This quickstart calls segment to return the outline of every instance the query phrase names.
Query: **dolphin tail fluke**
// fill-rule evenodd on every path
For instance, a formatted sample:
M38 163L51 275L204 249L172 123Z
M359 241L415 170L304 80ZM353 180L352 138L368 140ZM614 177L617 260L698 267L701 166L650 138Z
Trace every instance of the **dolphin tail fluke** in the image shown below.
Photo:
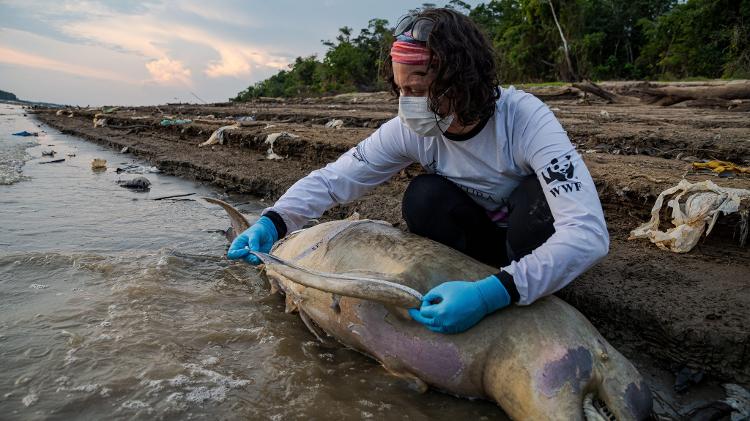
M240 233L250 227L250 224L247 220L236 208L225 202L215 198L203 197L203 199L210 203L216 204L222 207L227 213L230 218L232 230L231 234L227 236L230 242Z

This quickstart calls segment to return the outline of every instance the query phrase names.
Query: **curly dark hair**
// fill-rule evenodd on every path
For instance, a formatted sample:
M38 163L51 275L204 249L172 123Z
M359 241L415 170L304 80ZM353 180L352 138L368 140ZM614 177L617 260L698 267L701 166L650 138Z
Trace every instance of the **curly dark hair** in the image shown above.
M426 44L430 52L431 71L435 72L435 78L429 87L428 94L431 110L438 114L439 98L443 95L448 98L451 110L462 124L471 124L491 116L500 94L497 88L499 84L494 50L491 44L475 23L466 16L454 10L445 8L431 8L419 12L418 16L426 18L435 22ZM394 80L392 59L389 53L383 64L383 76L395 95L399 97L399 89Z

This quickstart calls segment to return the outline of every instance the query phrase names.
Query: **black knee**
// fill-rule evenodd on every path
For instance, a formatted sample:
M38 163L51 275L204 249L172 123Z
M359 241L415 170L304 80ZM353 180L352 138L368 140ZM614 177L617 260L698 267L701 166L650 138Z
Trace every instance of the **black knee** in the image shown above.
M428 236L434 226L435 220L444 220L448 217L447 212L436 211L436 204L445 203L446 196L451 196L445 192L455 187L452 183L441 176L434 174L422 174L415 177L410 183L405 191L402 203L402 215L407 224L409 231L424 236Z
M414 178L406 190L402 204L402 213L410 232L436 241L458 250L483 262L496 266L505 259L504 239L504 231L500 232L481 206L476 203L468 194L446 178L433 174L424 174Z

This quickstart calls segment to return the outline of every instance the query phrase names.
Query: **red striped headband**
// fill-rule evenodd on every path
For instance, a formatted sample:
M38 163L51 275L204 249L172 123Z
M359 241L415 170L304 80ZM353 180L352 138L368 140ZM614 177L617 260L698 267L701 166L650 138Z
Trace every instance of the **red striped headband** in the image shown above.
M409 65L423 65L428 63L430 56L430 50L424 45L411 42L397 40L393 44L390 52L393 62Z

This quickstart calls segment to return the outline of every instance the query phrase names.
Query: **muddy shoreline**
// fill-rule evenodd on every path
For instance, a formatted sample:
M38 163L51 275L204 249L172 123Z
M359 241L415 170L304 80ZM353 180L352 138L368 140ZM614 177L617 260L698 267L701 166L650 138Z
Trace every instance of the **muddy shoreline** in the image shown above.
M680 255L662 251L646 241L626 241L629 231L646 220L657 194L684 178L692 182L709 179L721 186L750 189L750 177L721 178L691 170L690 162L699 159L720 159L746 165L750 162L750 113L702 108L606 104L592 99L584 102L566 99L547 101L583 155L600 192L612 240L609 257L557 294L583 312L613 345L623 349L627 355L646 355L673 372L684 367L697 368L716 380L750 384L750 292L750 247L737 244L739 218L724 217L714 232L689 253ZM233 192L251 193L271 203L298 179L339 156L395 115L396 103L386 95L349 95L326 100L295 101L269 100L243 104L181 104L152 107L121 108L98 117L107 119L105 127L94 127L92 120L102 110L76 109L59 113L54 109L35 109L36 118L59 130L118 150L127 147L129 152L146 159L166 173L203 181ZM328 211L323 219L343 218L355 211L365 218L382 219L401 226L400 199L410 179L422 171L413 165L360 200ZM218 127L233 124L239 116L253 116L241 128L225 132L225 143L198 148ZM296 135L274 142L273 150L282 160L266 160L269 145L264 142L270 133L286 132ZM166 126L159 124L165 118L192 119L191 124ZM325 123L339 118L344 126L338 129L324 127Z

